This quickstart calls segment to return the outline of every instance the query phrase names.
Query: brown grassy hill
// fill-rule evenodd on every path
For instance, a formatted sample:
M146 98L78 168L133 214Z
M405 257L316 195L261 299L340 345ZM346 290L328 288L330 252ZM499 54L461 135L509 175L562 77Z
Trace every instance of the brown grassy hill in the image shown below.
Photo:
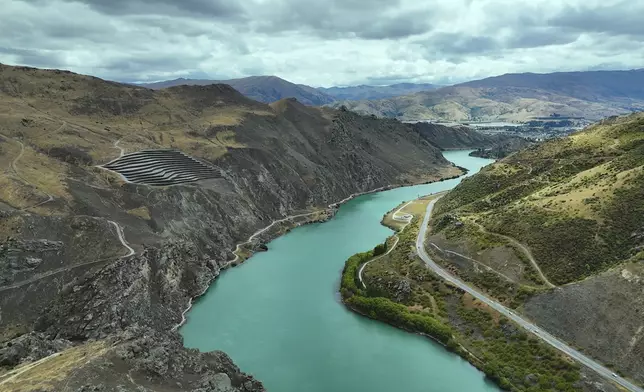
M644 107L644 99L636 98L597 102L580 99L544 89L508 86L500 87L484 87L455 86L386 99L367 101L345 101L332 103L333 107L345 106L349 109L364 114L372 114L377 116L397 118L403 120L424 120L429 119L449 121L486 121L493 120L516 121L525 121L535 117L547 117L554 113L564 116L583 117L589 119L599 119L613 115L624 114Z
M551 91L562 95L593 102L616 102L622 100L627 103L629 99L644 100L644 69L634 69L636 70L613 71L560 72L544 74L529 73L509 74L463 83L458 85L477 88L506 87L518 87Z
M437 203L431 240L440 247L470 258L448 256L445 260L461 274L503 301L524 311L540 325L639 381L644 383L644 339L642 318L644 303L644 113L608 119L566 138L552 140L516 153L483 169L480 173L464 181ZM473 259L500 274L493 279L471 263ZM553 284L556 288L544 288L544 284Z
M153 83L141 84L141 86L153 89L159 89L183 85L195 85L228 84L246 96L260 102L269 103L286 98L295 98L306 105L312 105L316 106L330 103L334 101L334 97L324 92L309 86L301 84L295 84L275 76L253 76L244 78L223 80L178 79Z
M105 390L142 390L186 391L201 388L253 391L263 390L261 384L241 372L224 353L199 353L183 349L179 335L171 329L178 324L190 298L199 295L229 262L236 244L247 240L252 233L293 212L322 212L328 205L355 193L390 185L429 181L460 173L438 151L408 126L394 120L381 120L326 108L307 107L295 100L282 100L270 106L247 98L228 85L182 86L156 90L110 82L67 72L0 65L0 239L0 387L3 391L85 389L100 385ZM96 165L144 148L176 148L219 168L223 177L184 185L157 187L132 184ZM287 227L310 218L279 225L244 248L244 255ZM132 257L119 238L118 226L135 253ZM42 362L16 367L43 358Z
M400 83L392 85L378 86L364 85L341 87L319 88L317 89L333 97L337 100L369 100L393 97L415 93L420 91L433 90L441 87L440 86L426 83Z
M554 113L564 116L582 117L593 120L644 109L644 70L621 71L568 72L545 74L508 74L469 82L433 91L427 91L387 99L335 102L333 107L344 106L359 113L410 120L433 119L451 121L487 121L492 120L525 121L535 117L547 117Z

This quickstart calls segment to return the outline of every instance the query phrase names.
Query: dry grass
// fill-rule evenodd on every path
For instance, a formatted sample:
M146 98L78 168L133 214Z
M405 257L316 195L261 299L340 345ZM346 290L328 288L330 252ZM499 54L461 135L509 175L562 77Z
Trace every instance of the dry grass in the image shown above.
M36 152L32 149L26 147L23 156L16 165L21 177L25 179L28 183L32 184L40 190L55 197L70 199L71 197L68 193L64 182L67 170L66 165L58 160Z
M419 217L423 216L426 210L428 204L433 198L429 198L427 199L418 199L413 201L402 209L400 213L408 213Z
M150 220L151 218L149 209L145 206L143 206L133 209L127 210L127 213L141 218L146 220Z
M66 350L56 356L53 356L41 362L23 365L7 373L0 377L0 389L5 392L54 391L57 384L67 378L71 373L105 353L108 349L107 343L101 341L86 344Z
M644 169L642 166L614 174L610 172L610 162L579 173L566 183L547 187L533 194L522 203L565 214L569 216L593 219L601 222L600 213L588 201L594 199L600 200L605 203L611 200L616 190L621 189L625 186L624 182L631 176L640 175Z
M47 195L30 185L25 183L11 175L6 175L0 176L0 201L15 208L20 209L35 205L47 198Z

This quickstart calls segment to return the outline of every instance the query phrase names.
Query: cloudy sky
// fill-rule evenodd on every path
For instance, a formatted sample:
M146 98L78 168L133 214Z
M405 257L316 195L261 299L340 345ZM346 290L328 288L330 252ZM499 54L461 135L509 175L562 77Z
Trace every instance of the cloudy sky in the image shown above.
M548 72L553 71L644 68L644 1L583 0L0 0L0 63L60 68L120 81L154 81L183 77L220 79L259 75L276 75L295 82L318 86L411 82L452 83L510 72Z

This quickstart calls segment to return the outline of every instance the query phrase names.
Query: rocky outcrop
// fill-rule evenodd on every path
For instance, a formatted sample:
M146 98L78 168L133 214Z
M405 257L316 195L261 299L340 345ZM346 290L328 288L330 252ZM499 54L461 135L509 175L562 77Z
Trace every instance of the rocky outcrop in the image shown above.
M214 278L235 258L231 251L261 229L292 214L317 211L313 219L326 219L329 215L319 211L353 194L378 188L431 181L461 173L444 159L438 149L421 139L405 124L359 116L353 113L307 107L291 99L269 106L248 100L228 86L184 86L156 92L67 73L7 67L1 67L0 80L11 84L11 98L24 96L35 107L58 105L64 123L46 120L54 127L45 139L38 127L27 127L1 113L8 135L21 135L21 144L11 143L11 154L23 145L26 152L17 166L41 159L49 163L47 182L5 173L19 191L41 187L56 197L37 208L17 209L13 200L2 200L0 238L10 237L0 255L0 357L7 367L40 359L59 370L53 383L84 391L263 391L261 384L241 372L224 353L201 353L185 349L175 329L192 298L203 293ZM40 141L57 144L57 131L65 134L65 144L76 143L100 165L112 160L117 148L186 148L195 157L220 169L221 177L164 187L122 182L102 169L86 166L77 160L59 161L57 156L48 156ZM243 248L254 250L299 220L275 226ZM149 125L149 139L141 139L140 120ZM50 82L54 76L73 88L58 89ZM135 250L134 256L123 256L129 253L122 240ZM39 249L41 244L55 244L58 248ZM113 129L119 129L128 135L113 135ZM72 362L78 371L64 371ZM125 137L136 142L115 143ZM7 136L9 144L18 136Z

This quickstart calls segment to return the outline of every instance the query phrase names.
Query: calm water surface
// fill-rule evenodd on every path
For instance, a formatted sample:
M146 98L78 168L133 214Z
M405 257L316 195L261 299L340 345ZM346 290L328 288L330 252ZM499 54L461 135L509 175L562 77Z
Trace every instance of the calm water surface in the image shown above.
M438 183L402 188L359 197L343 205L332 221L300 227L268 244L269 251L257 254L240 266L224 272L188 314L188 321L181 331L187 347L208 351L217 349L227 352L240 368L261 380L270 392L353 392L358 391L381 392L483 392L500 390L484 379L484 375L464 360L429 340L362 317L347 310L339 301L338 289L340 274L346 259L355 253L367 250L384 241L393 232L378 223L385 213L403 201L454 187L461 179ZM470 170L470 175L492 161L468 156L469 151L444 152L447 159Z

